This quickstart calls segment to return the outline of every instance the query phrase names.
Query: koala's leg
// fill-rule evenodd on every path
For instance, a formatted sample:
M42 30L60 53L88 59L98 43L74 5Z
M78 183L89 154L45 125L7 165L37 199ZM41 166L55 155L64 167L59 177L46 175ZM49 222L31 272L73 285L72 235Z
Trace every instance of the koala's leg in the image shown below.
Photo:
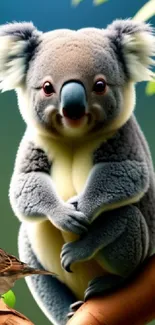
M35 275L26 278L27 284L34 298L41 309L45 313L46 317L50 320L53 325L65 325L67 321L67 315L69 311L69 305L76 301L76 299L70 290L62 283L55 277L44 275ZM23 223L20 228L19 235L19 245L18 243L19 251L19 255L21 260L27 263L33 267L42 268L36 257L33 252L25 229Z
M148 228L144 218L140 210L135 206L131 205L107 212L96 219L91 225L87 234L83 236L78 240L64 245L61 254L61 263L64 268L69 271L71 264L80 261L88 260L92 258L95 258L97 262L110 272L116 274L114 275L110 274L106 276L94 279L90 282L85 294L85 300L92 296L102 294L106 291L106 292L112 288L119 286L137 267L144 259L147 255L149 246L149 239Z
M149 247L149 237L148 228L144 218L141 212L137 207L133 206L126 206L126 207L116 210L112 212L113 217L120 218L124 218L126 221L126 226L123 233L111 243L98 252L97 256L97 260L104 264L104 260L110 267L110 269L116 274L109 274L103 277L99 277L92 280L89 284L84 297L85 301L93 296L101 295L107 292L118 288L127 281L128 278L133 274L136 269L144 260L147 256L148 251Z

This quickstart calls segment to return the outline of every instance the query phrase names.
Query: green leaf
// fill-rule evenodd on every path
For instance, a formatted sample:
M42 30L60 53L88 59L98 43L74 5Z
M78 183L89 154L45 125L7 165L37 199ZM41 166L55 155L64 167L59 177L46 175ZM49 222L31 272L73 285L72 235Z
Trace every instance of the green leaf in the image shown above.
M150 81L147 83L146 90L146 94L149 96L153 95L154 93L155 95L155 81Z
M146 21L151 18L151 17L155 15L155 0L149 0L137 13L133 18L133 20L138 21Z
M109 0L94 0L93 3L95 5L100 5L108 1Z
M16 298L15 295L12 290L10 290L1 296L3 297L2 298L5 304L9 306L11 308L13 308L16 302Z
M82 2L84 0L72 0L72 5L75 6L76 6Z

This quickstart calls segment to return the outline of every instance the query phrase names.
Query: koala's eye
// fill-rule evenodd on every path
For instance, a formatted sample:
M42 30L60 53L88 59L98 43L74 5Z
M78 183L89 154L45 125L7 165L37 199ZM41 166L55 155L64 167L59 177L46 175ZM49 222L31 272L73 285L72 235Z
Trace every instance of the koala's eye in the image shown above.
M104 79L100 79L96 81L93 87L93 90L96 94L101 95L105 93L107 84L106 85L106 81Z
M51 96L55 91L53 86L49 81L45 81L47 82L44 82L43 87L42 87L44 92L46 96Z

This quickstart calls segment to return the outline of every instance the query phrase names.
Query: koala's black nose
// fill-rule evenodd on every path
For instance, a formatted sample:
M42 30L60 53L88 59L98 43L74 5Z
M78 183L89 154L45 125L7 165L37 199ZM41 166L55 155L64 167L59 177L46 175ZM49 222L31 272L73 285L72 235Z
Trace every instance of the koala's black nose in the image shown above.
M87 105L85 88L84 87L81 83L77 82L70 81L63 86L61 90L61 100L62 114L66 117L70 119L75 120L79 119L85 115L86 111L86 105Z

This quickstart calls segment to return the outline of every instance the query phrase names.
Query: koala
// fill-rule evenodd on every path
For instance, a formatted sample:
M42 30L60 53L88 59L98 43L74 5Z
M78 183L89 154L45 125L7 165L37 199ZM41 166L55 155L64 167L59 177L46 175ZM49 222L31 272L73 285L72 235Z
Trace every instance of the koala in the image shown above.
M104 29L84 28L77 30L62 29L42 33L31 23L10 23L0 27L0 87L2 91L16 90L19 109L27 127L18 149L9 191L10 203L15 214L21 223L18 241L20 259L33 266L43 268L57 274L57 277L47 276L32 276L26 280L32 295L49 320L55 325L64 325L67 320L82 303L95 296L103 295L116 290L130 278L148 257L154 253L155 241L155 176L149 147L134 115L134 110L136 101L135 86L137 82L151 80L155 75L151 68L154 64L155 48L154 30L149 25L128 19L115 21Z

